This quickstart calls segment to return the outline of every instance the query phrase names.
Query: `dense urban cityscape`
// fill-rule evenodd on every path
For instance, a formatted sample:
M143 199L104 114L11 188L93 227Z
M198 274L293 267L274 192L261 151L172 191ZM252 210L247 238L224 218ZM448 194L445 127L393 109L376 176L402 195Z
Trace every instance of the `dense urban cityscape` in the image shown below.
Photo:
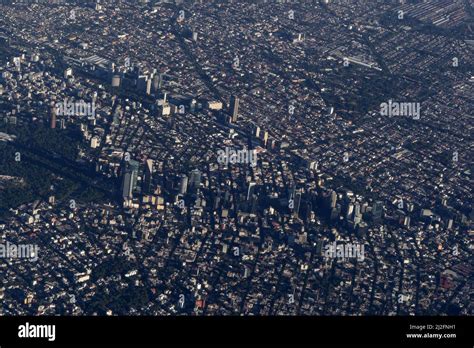
M314 315L318 316L473 315L473 194L472 190L474 83L474 0L400 1L396 0L202 1L69 1L0 1L0 315Z

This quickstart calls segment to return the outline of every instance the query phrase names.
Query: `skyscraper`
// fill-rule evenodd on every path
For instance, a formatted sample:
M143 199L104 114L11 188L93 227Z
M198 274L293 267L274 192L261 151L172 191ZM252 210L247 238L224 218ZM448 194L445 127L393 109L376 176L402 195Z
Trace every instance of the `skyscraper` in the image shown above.
M240 101L239 98L235 97L236 96L231 96L230 100L229 111L230 109L230 114L232 118L232 122L235 123L238 119L239 105Z
M133 198L133 192L137 187L139 164L136 160L129 160L124 163L124 168L122 176L122 197L125 199L129 199Z
M383 210L383 202L379 201L377 201L373 204L372 209L372 215L373 221L378 221L382 218Z
M359 217L357 216L361 215L361 208L360 203L357 202L355 205L354 212L355 210L354 217L354 218Z
M297 192L294 197L294 203L293 216L295 217L299 217L299 213L301 202L302 194L301 192Z
M130 169L126 169L126 170L123 175L122 182L122 198L124 199L128 199L133 197L132 178L132 172Z
M147 79L146 87L146 91L145 91L147 95L150 95L151 93L152 85L152 81L150 78L148 81Z
M161 76L157 74L156 73L153 77L152 82L152 87L154 92L157 92L160 88L161 78L160 78Z
M138 78L137 83L137 87L138 91L143 92L145 92L147 88L148 75L140 75Z
M184 195L186 194L188 185L188 176L184 174L182 175L181 175L179 187L179 194Z
M249 201L254 193L256 184L255 182L250 182L249 184L247 196L247 201Z
M139 162L134 160L130 160L129 162L129 166L132 172L132 188L134 191L137 187L137 184L139 168Z
M147 193L151 193L152 191L152 178L154 169L153 166L154 165L153 160L150 160L150 159L146 161L144 177L144 192Z
M196 170L191 171L190 176L189 183L190 181L190 189L195 190L199 188L201 181L201 173L198 169L194 169Z
M261 130L259 126L255 126L255 134L254 132L255 137L259 138L260 136L260 132Z
M56 126L57 119L56 112L54 105L51 109L50 122L50 128L55 130Z
M336 207L337 199L337 193L333 190L332 192L331 190L330 203L330 208L334 208Z
M265 131L263 136L263 140L264 146L266 146L268 142L269 136L269 132L267 131Z

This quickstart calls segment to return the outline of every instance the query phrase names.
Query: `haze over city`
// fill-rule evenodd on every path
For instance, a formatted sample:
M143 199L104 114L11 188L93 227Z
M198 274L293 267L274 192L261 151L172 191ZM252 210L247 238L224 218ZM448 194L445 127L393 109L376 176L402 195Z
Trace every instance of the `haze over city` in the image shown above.
M474 84L473 0L385 1L366 0L276 1L58 1L0 1L0 316L128 316L367 316L472 315L473 162L472 123Z

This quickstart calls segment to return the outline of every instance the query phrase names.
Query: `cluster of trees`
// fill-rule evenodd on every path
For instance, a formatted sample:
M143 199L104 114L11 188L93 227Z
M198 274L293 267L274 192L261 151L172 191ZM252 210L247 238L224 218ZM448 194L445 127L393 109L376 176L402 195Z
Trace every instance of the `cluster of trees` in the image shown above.
M0 142L0 152L3 154L0 157L0 175L12 176L23 179L23 184L8 181L2 184L2 188L0 188L0 218L5 216L9 208L15 207L38 198L38 196L43 196L47 193L52 182L52 175L47 169L22 161L21 154L19 158L16 149L8 145ZM18 157L21 161L15 161Z
M99 288L97 292L87 304L86 307L86 313L90 314L95 313L99 315L105 315L108 310L112 310L113 314L122 315L128 315L131 309L139 309L144 306L149 302L149 295L144 287L138 287L130 284L127 288L121 289L112 288L107 295L104 288Z
M136 286L130 283L129 286L123 289L118 289L114 287L108 290L101 287L86 306L87 313L97 313L103 316L108 310L112 310L114 314L125 315L129 314L130 308L138 309L146 305L149 301L149 295L145 288ZM123 277L125 273L138 266L127 260L122 258L116 258L104 262L96 267L93 271L91 277L94 282L107 276L120 275Z
M121 258L116 258L104 262L97 266L93 271L91 277L95 281L101 279L107 276L122 275L122 276L134 267L133 263L125 259Z
M85 185L91 180L75 170L77 154L80 141L80 134L73 128L64 130L50 129L40 124L19 126L0 124L0 132L18 136L14 142L0 143L0 175L12 176L23 180L21 185L16 181L7 181L0 184L0 219L5 218L8 214L9 209L37 199L46 199L50 195L54 194L57 199L62 199L75 192L80 192L79 200L90 201L97 201L103 199L103 193ZM54 185L54 192L50 189Z

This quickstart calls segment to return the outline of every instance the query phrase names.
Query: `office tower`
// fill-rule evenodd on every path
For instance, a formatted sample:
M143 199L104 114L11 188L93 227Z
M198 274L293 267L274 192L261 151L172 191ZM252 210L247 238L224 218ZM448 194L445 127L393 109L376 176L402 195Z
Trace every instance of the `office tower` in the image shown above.
M160 89L163 88L164 80L164 74L160 74L159 77L159 87Z
M254 182L250 182L249 184L247 196L247 201L249 201L253 194L254 194L255 190L256 183Z
M145 91L147 95L150 95L151 94L152 80L150 79L148 79L146 83L146 91Z
M354 210L354 205L351 201L351 203L349 203L347 210L346 218L349 219L350 219Z
M140 75L138 78L137 83L137 87L138 91L143 92L145 92L147 87L148 76L146 75Z
M192 38L194 42L197 42L198 38L198 33L194 31L192 34Z
M258 203L258 197L256 195L252 195L250 201L249 200L250 206L249 205L250 210L250 214L256 215L255 214L257 213Z
M154 165L153 160L150 159L146 161L144 177L144 192L150 194L148 193L152 193L152 182L154 169L153 167Z
M137 184L139 168L139 162L134 160L131 160L127 163L129 163L129 166L132 172L132 188L134 191L137 187Z
M133 197L132 178L132 171L129 169L125 169L127 170L123 173L122 184L122 189L121 187L122 193L122 198L125 199L129 199Z
M213 211L215 211L219 208L221 199L220 194L220 192L219 192L215 195L213 195Z
M355 205L354 212L355 210L354 217L355 218L356 218L361 215L361 208L360 203L356 203Z
M153 80L152 78L152 83L153 91L155 92L159 90L160 88L160 76L158 75L154 75Z
M372 209L372 217L374 221L378 221L382 218L383 210L383 203L380 201L378 201L374 203Z
M51 109L50 122L50 128L55 130L56 126L57 119L56 112L54 105Z
M301 203L302 194L301 192L297 192L294 197L294 202L293 215L294 217L298 217L299 216L299 212Z
M189 185L191 190L195 190L199 188L201 181L201 173L197 168L190 173L190 180L189 178L190 185Z
M133 198L133 193L137 187L138 174L139 166L139 162L133 160L124 163L124 169L122 175L122 197L125 199L129 199Z
M120 125L120 114L119 112L115 112L113 116L113 125L116 126Z
M301 213L299 217L305 222L308 223L311 221L312 215L312 205L310 202L306 201L301 203Z
M359 224L362 220L362 215L360 214L354 214L354 220L353 218L354 226L355 226Z
M259 138L260 136L260 132L261 130L259 126L255 126L255 134L254 134L256 138Z
M230 101L229 110L230 108L230 114L232 118L232 122L235 123L238 119L239 105L240 101L239 98L235 97L236 96L231 96Z
M264 145L265 146L266 146L268 142L269 134L269 133L270 132L266 131L265 130L263 139Z
M179 187L179 194L184 195L187 193L188 181L188 176L184 174L182 175L181 175Z
M330 208L336 208L337 198L337 193L333 190L332 192L331 190L330 203Z
M334 220L338 219L341 211L341 206L338 204L336 204L336 207L331 209L330 214L330 220Z
M160 107L159 105L159 109L161 112L160 111L159 116L170 116L171 114L171 106L167 101L167 93L165 93L162 101Z

